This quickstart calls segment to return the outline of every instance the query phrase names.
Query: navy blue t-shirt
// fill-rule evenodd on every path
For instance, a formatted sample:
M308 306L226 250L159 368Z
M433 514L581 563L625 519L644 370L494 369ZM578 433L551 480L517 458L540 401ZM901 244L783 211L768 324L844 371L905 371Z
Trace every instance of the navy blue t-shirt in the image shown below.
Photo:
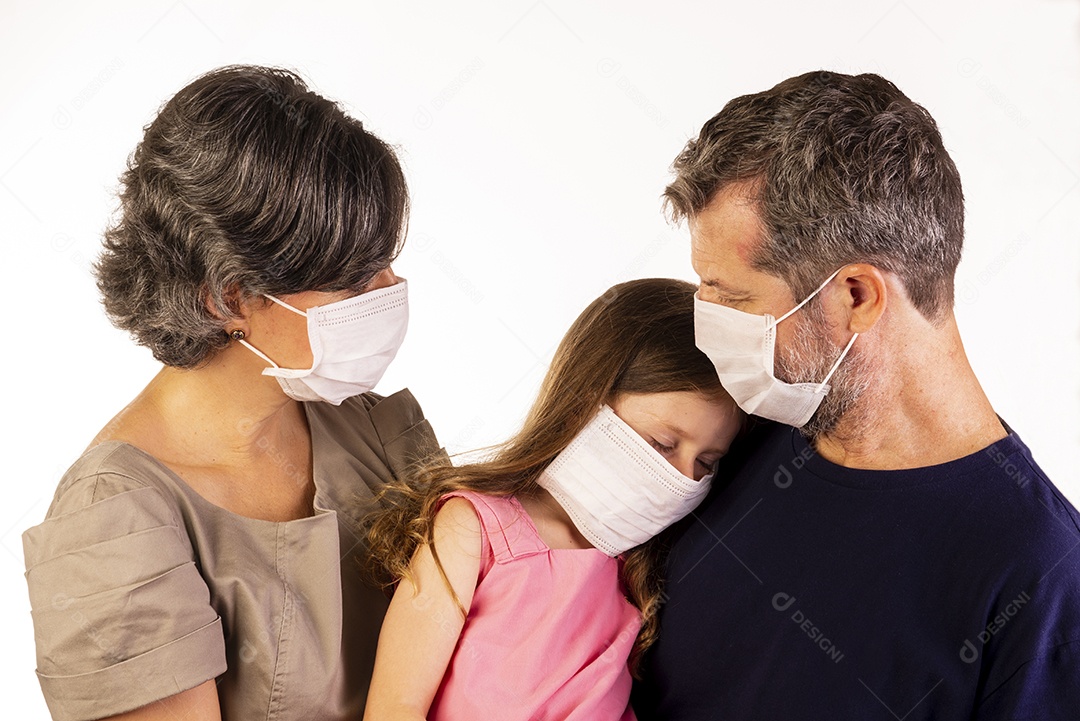
M786 426L765 424L723 461L716 477L731 480L718 485L698 510L674 530L659 640L646 657L643 682L635 685L633 702L640 721L846 719L865 721L1080 719L1080 516L1035 464L1028 449L1014 433L982 451L943 465L909 470L867 471L836 466L817 455L798 432Z

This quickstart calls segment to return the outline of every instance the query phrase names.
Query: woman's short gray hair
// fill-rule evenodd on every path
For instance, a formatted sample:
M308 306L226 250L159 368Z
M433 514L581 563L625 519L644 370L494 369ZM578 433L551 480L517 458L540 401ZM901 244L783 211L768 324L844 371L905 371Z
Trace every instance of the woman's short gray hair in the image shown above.
M237 298L362 288L394 260L403 242L408 212L408 186L393 150L334 103L310 91L297 75L284 69L232 65L212 71L187 85L163 106L132 155L121 179L120 218L105 234L104 249L94 268L108 317L168 366L195 368L229 342L224 326L237 310ZM211 313L210 302L222 316Z

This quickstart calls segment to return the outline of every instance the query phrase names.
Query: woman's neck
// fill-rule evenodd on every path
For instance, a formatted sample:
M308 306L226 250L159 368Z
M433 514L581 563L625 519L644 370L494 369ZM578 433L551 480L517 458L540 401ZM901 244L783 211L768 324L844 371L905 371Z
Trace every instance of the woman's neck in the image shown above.
M279 521L310 515L314 490L312 479L312 443L303 405L284 396L274 378L238 371L229 365L212 362L191 371L164 367L137 397L99 433L93 444L111 440L127 442L151 455L183 479L196 492L210 502L243 516Z
M195 369L163 368L144 389L103 431L106 436L137 435L156 445L167 445L202 451L220 460L233 456L250 456L269 439L276 440L275 436L294 436L299 425L306 431L306 422L302 406L284 395L275 378L261 375L262 362L241 348L229 347Z

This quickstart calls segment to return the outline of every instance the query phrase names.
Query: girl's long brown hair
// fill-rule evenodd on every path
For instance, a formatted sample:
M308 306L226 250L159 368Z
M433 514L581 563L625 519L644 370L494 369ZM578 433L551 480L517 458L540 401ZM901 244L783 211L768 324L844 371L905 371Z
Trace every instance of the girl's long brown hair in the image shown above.
M498 496L523 496L537 492L537 477L595 415L599 407L622 394L696 391L739 412L722 388L711 361L695 347L693 315L694 284L672 279L641 279L618 284L591 303L572 325L558 348L536 400L521 429L486 460L456 467L444 464L418 469L411 477L389 487L383 494L383 507L370 517L367 532L368 554L374 574L387 589L409 574L409 564L418 547L428 543L434 554L433 521L443 495L460 489ZM621 576L628 599L642 612L642 627L631 654L630 666L635 672L643 652L656 640L662 593L663 548L653 541L625 552Z

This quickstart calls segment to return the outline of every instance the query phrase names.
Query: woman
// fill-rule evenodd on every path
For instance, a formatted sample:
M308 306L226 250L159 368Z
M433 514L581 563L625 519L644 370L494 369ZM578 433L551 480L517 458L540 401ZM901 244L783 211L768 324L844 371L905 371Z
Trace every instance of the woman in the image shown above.
M364 705L385 598L359 580L357 519L371 508L354 502L357 494L369 498L412 462L441 451L408 390L386 398L369 393L396 352L407 324L406 285L389 268L403 241L408 204L405 180L392 150L290 72L240 65L212 71L181 90L148 126L123 178L121 217L107 234L96 274L108 315L165 365L147 387L102 430L62 480L45 522L25 532L24 542L42 689L55 719L341 719L358 717Z

